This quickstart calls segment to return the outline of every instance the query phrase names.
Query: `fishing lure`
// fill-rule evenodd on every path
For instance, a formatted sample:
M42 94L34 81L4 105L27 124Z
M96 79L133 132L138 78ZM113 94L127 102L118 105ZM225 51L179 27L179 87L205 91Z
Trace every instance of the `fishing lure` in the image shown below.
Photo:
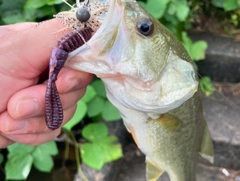
M50 65L49 76L46 93L45 98L45 102L46 112L45 110L46 118L46 123L48 127L49 128L53 130L58 128L61 124L63 119L63 112L62 105L60 99L55 82L56 82L57 78L57 77L67 58L69 53L73 51L81 46L87 41L91 38L92 29L90 27L86 27L76 32L71 32L65 36L58 42L58 46L54 48L52 52L52 56L50 60Z
M96 1L92 0L86 0L82 3L79 2L79 0L76 0L76 5L77 7L71 5L65 1L64 2L72 8L68 11L64 11L54 15L55 18L61 22L68 28L72 29L73 30L77 30L81 28L87 27L91 27L91 28L95 33L97 31L102 22L104 17L108 11L109 5L109 3L97 3Z
M58 75L68 57L68 54L73 51L85 44L92 36L92 32L96 31L100 24L99 17L105 14L107 11L108 4L92 4L88 0L82 3L76 0L77 7L72 6L65 1L64 2L70 6L71 10L67 12L62 12L54 16L73 31L62 37L57 46L53 48L51 59L50 57L49 72L49 77L47 85L46 93L45 98L45 118L46 124L49 129L54 130L60 127L62 123L63 117L63 110L59 94L55 83Z

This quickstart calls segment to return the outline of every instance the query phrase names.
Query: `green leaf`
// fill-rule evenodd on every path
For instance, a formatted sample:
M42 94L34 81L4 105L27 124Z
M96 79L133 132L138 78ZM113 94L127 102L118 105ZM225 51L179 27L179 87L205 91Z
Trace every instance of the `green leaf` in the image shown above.
M168 14L172 18L171 16L176 15L177 19L182 22L183 21L185 21L189 14L190 10L188 6L187 1L183 0L172 0L169 4L167 11L164 16L166 16ZM172 23L175 24L176 24L176 22Z
M205 76L201 78L200 81L200 85L201 89L204 93L206 96L210 96L213 92L213 86L211 82L211 79L209 77Z
M177 10L176 14L177 18L181 21L185 21L188 16L188 15L190 11L189 7L187 6L181 5L177 7Z
M0 153L0 164L2 164L4 160L4 156Z
M2 16L2 20L3 20L5 24L12 24L22 22L26 21L25 20L23 14L20 10L11 10L4 12Z
M53 159L52 159L51 155L47 154L44 154L39 150L37 148L35 152L33 152L33 157L34 159L33 164L39 171L46 172L51 172L52 169L54 165Z
M174 27L174 29L176 29L179 23L179 22L178 18L174 16L167 13L166 14L165 12L164 17L169 23L170 24L172 24L170 25ZM164 25L167 24L166 22Z
M2 3L0 5L1 5L0 7L2 11L5 11L13 8L15 9L19 9L23 8L23 7L26 2L26 0L18 0L17 4L16 1L2 0Z
M83 137L87 140L93 142L98 142L100 141L108 135L108 126L107 128L106 124L102 123L91 123L87 125L83 128L82 133Z
M167 4L168 4L170 0L148 0L146 4L142 3L141 4L145 9L157 19L161 18L166 10L167 8Z
M108 136L104 138L103 138L100 143L103 144L112 144L115 143L113 144L117 143L118 139L116 136Z
M182 41L185 48L190 55L191 51L191 48L192 44L193 44L191 39L188 37L186 32L182 32Z
M194 43L192 41L187 35L186 32L182 32L182 38L183 44L185 48L189 54L192 60L196 61L201 60L205 58L205 52L208 46L206 42L205 41L201 41L201 40Z
M145 9L146 9L145 6L146 6L146 2L142 1L138 1L139 5Z
M24 8L23 14L24 16L25 21L35 21L37 17L36 14L37 11L38 13L38 10L29 8Z
M6 174L6 179L8 180L12 179L13 180L22 180L26 179L30 172L31 167L33 162L33 157L29 154L16 152L16 154L12 154L10 158L9 156L5 166Z
M36 148L33 146L19 143L15 143L11 145L7 147L7 148L10 153L12 152L16 152L19 153L17 152L26 153L30 153Z
M52 5L59 4L63 3L63 0L47 0L47 5Z
M198 41L194 43L191 48L190 55L192 59L196 61L201 60L203 60L205 57L205 52L208 46L206 42L204 41Z
M168 11L167 9L168 14L173 15L174 15L177 9L177 8L174 3L170 2L172 3L169 3Z
M122 151L121 144L116 144L117 140L118 141L117 137L113 136L108 136L110 137L106 137L103 141L102 139L101 146L103 150L102 154L104 155L102 155L104 158L104 163L110 162L118 159L122 157L123 155Z
M121 145L117 143L118 139L114 136L107 136L108 134L108 129L106 125L107 124L99 123L92 123L84 127L84 128L82 132L83 137L87 140L93 142L91 143L86 143L81 146L80 150L81 156L83 160L84 163L93 168L100 170L103 166L106 163L117 159L121 157L122 157L122 152Z
M79 100L77 104L77 108L74 115L69 122L64 125L63 128L70 131L70 130L84 118L87 112L87 106L85 102L81 99L82 100Z
M82 158L84 163L89 166L100 171L104 164L104 160L102 152L103 151L100 145L91 143L86 143L82 145L80 149L81 157Z
M237 5L240 6L240 0L237 0Z
M227 11L231 11L236 9L239 8L239 7L236 0L224 0L223 7L224 5L224 10Z
M56 13L54 6L43 6L43 7L36 9L38 10L34 9L35 15L36 17L34 18L42 18L46 16L48 16L52 17L53 14L57 14Z
M104 98L106 98L106 91L104 85L102 81L98 79L98 80L95 81L91 84L98 94L99 95L103 97Z
M87 111L87 115L90 117L93 117L98 115L102 112L105 101L105 99L103 99L103 98L99 96L95 96L89 103L88 101L87 107L88 107Z
M123 154L122 153L121 145L119 144L115 144L115 143L117 140L118 139L114 136L108 136L110 137L105 137L101 142L97 143L87 143L83 144L81 148L80 147L80 152L84 163L91 167L96 169L99 170L103 167L105 163L116 160L122 157Z
M223 6L224 2L224 0L211 0L211 3L215 6L221 8L223 8L224 4Z
M50 142L45 143L35 147L35 149L33 153L32 152L33 159L34 157L34 161L33 163L36 168L41 171L46 172L50 172L53 167L54 163L52 158L51 155L55 155L58 154L58 151L56 143L54 141L50 141Z
M58 153L58 151L57 146L55 141L49 141L49 142L42 144L38 146L37 145L33 153L38 152L38 154L47 155L45 154L52 155L57 155Z
M121 119L121 116L118 110L107 100L106 99L104 106L104 108L102 112L102 116L105 121L113 121Z
M97 94L94 88L92 87L94 86L88 85L87 88L86 92L82 99L81 100L87 103L93 99L96 95Z
M45 5L46 5L48 0L27 0L26 5L25 3L25 8L35 8L36 9L41 7Z

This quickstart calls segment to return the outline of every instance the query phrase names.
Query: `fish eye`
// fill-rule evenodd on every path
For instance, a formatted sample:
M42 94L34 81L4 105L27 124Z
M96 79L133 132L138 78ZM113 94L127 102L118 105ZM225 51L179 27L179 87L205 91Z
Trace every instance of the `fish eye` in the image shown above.
M90 18L90 14L87 8L81 7L83 8L79 8L76 12L76 18L81 22L87 22Z
M151 20L147 18L140 18L137 24L138 33L139 31L142 35L149 36L153 33L154 27L154 26Z

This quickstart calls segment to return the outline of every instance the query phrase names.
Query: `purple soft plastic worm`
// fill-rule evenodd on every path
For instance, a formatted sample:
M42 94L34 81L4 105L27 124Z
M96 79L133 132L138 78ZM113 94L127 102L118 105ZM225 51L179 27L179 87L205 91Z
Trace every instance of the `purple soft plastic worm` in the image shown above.
M46 116L45 120L47 125L49 129L54 130L60 127L63 119L63 110L61 102L55 82L56 82L58 74L63 66L67 58L69 53L80 47L87 41L91 38L92 30L90 27L86 27L79 30L80 31L75 31L71 32L62 38L61 39L58 43L57 47L53 49L49 67L49 77L46 91L45 100L45 104L46 108L45 112Z

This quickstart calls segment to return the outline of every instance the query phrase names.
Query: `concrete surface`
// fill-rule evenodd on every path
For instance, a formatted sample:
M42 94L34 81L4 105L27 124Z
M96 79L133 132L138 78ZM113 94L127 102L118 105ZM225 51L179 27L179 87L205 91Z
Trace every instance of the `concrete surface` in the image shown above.
M208 48L206 52L206 56L205 60L198 61L197 63L199 70L200 75L204 76L207 75L211 77L213 81L222 82L231 82L233 83L240 82L240 42L235 41L229 38L221 37L215 35L211 33L201 32L190 32L189 35L194 41L201 40L205 40L208 44Z
M226 85L222 84L222 86L220 86L218 91L223 91L221 92L216 92L211 96L207 98L206 96L203 100L203 104L205 115L214 144L215 150L215 165L218 166L232 169L236 169L240 170L240 85ZM224 94L223 90L229 94Z
M114 181L146 181L145 176L145 165L144 161L145 159L143 155L138 155L137 150L135 155L130 159L126 159L125 157L125 160L122 165L119 173L119 177L115 180L111 180ZM218 167L208 166L207 166L203 164L198 164L197 171L197 181L239 181L240 179L240 171L236 171ZM170 181L169 177L165 172L159 179L158 181Z

